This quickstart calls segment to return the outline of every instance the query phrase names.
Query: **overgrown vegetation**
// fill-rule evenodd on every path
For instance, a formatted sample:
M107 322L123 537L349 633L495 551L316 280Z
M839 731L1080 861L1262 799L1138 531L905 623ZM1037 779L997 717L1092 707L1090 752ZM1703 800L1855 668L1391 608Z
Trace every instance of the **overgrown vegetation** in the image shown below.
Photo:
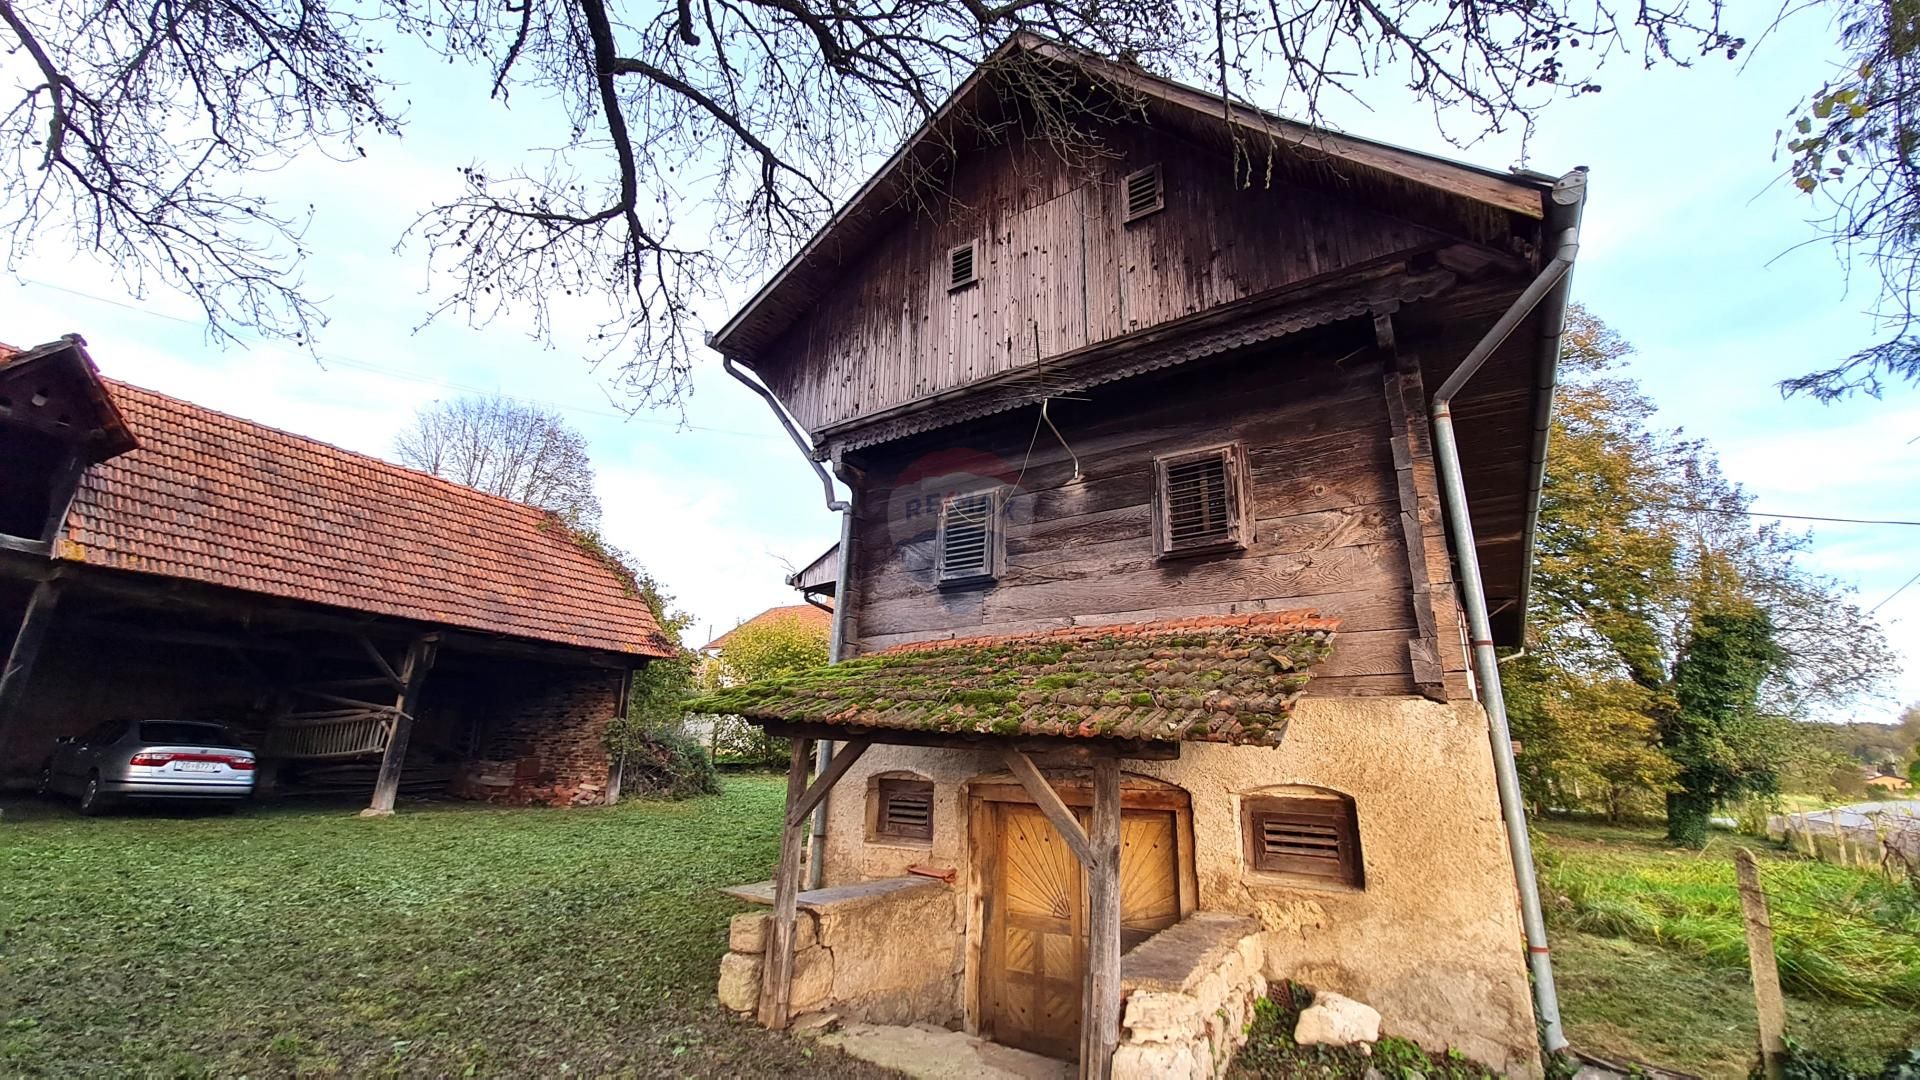
M719 654L700 667L694 685L710 703L702 708L714 715L714 758L732 765L786 767L789 755L788 740L767 735L764 729L727 713L727 705L716 698L729 688L780 679L827 664L830 653L830 632L816 622L789 616L740 625L728 634Z
M1408 1040L1387 1036L1374 1045L1370 1054L1360 1047L1299 1046L1291 1039L1301 1011L1313 1002L1311 989L1280 982L1255 1004L1255 1015L1248 1028L1248 1040L1228 1071L1229 1080L1293 1080L1298 1077L1325 1080L1365 1080L1376 1072L1387 1080L1500 1080L1502 1075L1454 1051L1435 1055Z
M362 820L347 809L254 809L233 817L162 815L80 820L64 807L9 804L0 838L0 1075L57 1077L196 1076L688 1076L879 1077L882 1071L732 1019L713 1000L714 979L734 904L716 893L721 886L765 878L775 858L782 787L761 778L733 778L724 797L599 809L505 809L467 805L408 805L392 820Z
M1701 851L1677 850L1665 844L1660 829L1555 821L1542 824L1538 850L1568 1031L1577 1046L1607 1056L1718 1076L1743 1076L1752 1062L1757 1042L1743 926L1730 858L1739 838L1715 832ZM1903 887L1862 871L1825 864L1770 848L1755 848L1770 900L1782 981L1788 993L1789 1029L1802 1043L1859 1073L1875 1075L1889 1055L1920 1043L1920 903Z

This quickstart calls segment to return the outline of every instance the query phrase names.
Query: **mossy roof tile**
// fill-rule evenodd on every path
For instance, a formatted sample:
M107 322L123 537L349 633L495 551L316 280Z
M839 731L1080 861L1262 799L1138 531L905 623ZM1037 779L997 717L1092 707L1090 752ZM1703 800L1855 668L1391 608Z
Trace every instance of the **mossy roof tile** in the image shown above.
M1309 670L1328 655L1335 623L1312 612L1292 611L1060 629L1038 633L916 642L787 676L717 691L692 701L692 711L739 715L757 722L821 723L844 727L978 735L1035 735L1277 745L1284 734L1289 713L1309 682Z

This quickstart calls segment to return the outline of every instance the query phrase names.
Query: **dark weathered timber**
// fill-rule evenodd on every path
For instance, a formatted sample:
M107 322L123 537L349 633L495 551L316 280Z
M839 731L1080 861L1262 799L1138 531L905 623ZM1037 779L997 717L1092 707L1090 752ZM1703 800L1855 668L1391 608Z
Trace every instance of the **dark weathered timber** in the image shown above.
M392 813L399 789L406 751L422 686L435 660L440 641L440 634L426 634L409 643L407 655L399 672L400 689L395 706L397 712L392 733L383 754L371 801L367 813L381 815Z
M831 791L833 787L871 745L872 739L858 738L842 742L826 771L816 778L793 809L789 811L788 826L799 825ZM815 851L814 858L821 858L821 853Z
M1004 762L1037 807L1053 826L1082 866L1091 872L1095 867L1095 854L1088 837L1078 820L1028 756L1019 750L1006 750L1002 756Z
M1010 748L1060 759L1072 759L1085 762L1107 757L1147 760L1175 760L1181 755L1179 743L1130 739L964 734L877 728L861 728L830 724L767 722L762 725L770 735L783 738L844 740L856 737L885 745L926 746L996 753Z
M1388 415L1388 429L1410 585L1409 597L1416 622L1416 634L1406 643L1414 682L1424 696L1443 702L1448 698L1440 656L1420 512L1410 418L1425 406L1418 396L1409 401L1409 374L1400 363L1391 315L1375 315L1375 329L1380 350L1385 359L1384 392ZM1417 368L1410 376L1417 379Z
M1082 1051L1079 1074L1085 1080L1106 1080L1111 1074L1112 1058L1119 1041L1121 993L1120 972L1122 941L1120 878L1121 838L1121 787L1118 761L1095 762L1092 775L1093 801L1089 842L1092 857L1088 872L1088 967L1082 1013Z
M32 593L13 638L4 669L0 669L0 729L4 729L25 690L49 630L65 584L64 580L56 577L40 581Z
M758 1018L761 1026L783 1031L789 1023L794 956L795 924L801 872L801 846L806 829L805 814L795 814L806 792L807 775L811 754L811 740L793 737L778 861L774 876L774 907L766 952Z
M76 449L68 454L51 480L48 513L40 533L40 539L51 544L64 533L66 521L81 479L88 465L87 459Z

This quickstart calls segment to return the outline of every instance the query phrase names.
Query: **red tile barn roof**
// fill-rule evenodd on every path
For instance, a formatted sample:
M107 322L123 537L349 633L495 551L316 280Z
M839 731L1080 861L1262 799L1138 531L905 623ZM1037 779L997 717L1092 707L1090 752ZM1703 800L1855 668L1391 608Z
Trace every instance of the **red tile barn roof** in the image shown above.
M123 383L101 380L138 441L138 448L88 469L53 554L71 562L176 578L448 627L638 656L669 656L667 644L647 607L620 574L575 542L565 528L544 511L396 465Z
M823 634L830 631L831 613L811 604L800 604L770 608L717 637L705 645L701 651L723 650L728 639L737 631L749 626L759 626L791 619L800 621L806 625L818 628Z

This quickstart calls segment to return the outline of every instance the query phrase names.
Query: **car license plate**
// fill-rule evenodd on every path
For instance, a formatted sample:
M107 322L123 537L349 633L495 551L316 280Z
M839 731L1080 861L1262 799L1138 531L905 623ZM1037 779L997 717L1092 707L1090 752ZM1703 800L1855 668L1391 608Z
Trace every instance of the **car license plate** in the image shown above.
M177 769L181 771L202 772L211 772L216 771L217 763L209 761L180 761L175 763Z

